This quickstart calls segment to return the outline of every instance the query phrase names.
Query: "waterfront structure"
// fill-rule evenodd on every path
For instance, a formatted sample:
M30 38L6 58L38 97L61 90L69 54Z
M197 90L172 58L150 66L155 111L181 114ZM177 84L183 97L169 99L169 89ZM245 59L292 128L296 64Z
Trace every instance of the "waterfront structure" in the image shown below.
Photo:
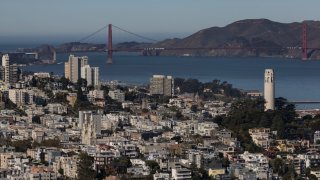
M153 75L153 76L150 80L150 94L153 95L160 95L169 96L173 96L174 92L174 80L172 76L157 75Z
M81 78L86 80L87 82L87 86L92 86L96 87L99 86L99 67L90 67L90 65L86 65L82 67L81 68Z
M81 76L81 68L86 65L88 64L88 57L86 56L78 57L70 54L68 62L65 62L65 78L69 79L71 82L76 83L78 83L77 82Z
M264 91L265 107L265 111L270 110L274 110L275 108L275 91L274 74L273 69L267 69L265 70L264 79Z

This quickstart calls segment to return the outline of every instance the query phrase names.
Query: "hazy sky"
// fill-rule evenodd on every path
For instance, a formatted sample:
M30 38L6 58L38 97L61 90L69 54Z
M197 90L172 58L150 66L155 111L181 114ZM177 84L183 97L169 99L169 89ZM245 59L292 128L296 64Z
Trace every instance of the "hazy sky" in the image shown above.
M306 19L311 20L319 20L319 14L320 0L1 0L0 5L0 42L35 41L50 42L57 41L63 41L80 38L93 32L106 24L111 23L137 33L143 34L154 37L157 39L188 35L201 29L214 26L223 26L237 20L249 18L267 18L275 21L286 22L301 21Z

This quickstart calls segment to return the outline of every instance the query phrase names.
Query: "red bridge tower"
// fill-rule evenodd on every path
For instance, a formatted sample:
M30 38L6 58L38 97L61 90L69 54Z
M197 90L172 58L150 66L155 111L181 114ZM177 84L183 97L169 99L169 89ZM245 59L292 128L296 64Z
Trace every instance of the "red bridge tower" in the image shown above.
M109 24L108 27L108 51L107 49L108 58L107 62L108 64L112 64L113 49L112 44L112 24Z

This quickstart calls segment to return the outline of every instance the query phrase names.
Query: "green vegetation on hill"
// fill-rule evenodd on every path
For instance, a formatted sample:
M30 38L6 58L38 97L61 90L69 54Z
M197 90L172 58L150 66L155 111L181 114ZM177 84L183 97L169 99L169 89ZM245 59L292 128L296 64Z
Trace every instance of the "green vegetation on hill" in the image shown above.
M239 89L233 88L231 84L227 83L226 81L222 82L218 80L214 80L211 82L202 83L196 79L191 79L175 78L174 82L176 88L179 88L181 94L182 93L199 93L202 97L213 98L212 93L205 93L204 90L209 90L213 92L215 94L220 94L224 95L228 97L239 97L243 96Z
M264 111L264 99L242 99L232 104L231 110L227 116L221 117L222 116L216 117L214 121L227 128L233 131L235 135L242 143L245 149L252 152L257 151L261 151L261 149L255 146L252 141L249 135L248 130L251 128L262 127L267 128L271 128L271 130L277 131L278 138L285 138L290 139L294 138L296 134L292 131L296 125L297 127L298 121L297 116L295 112L295 108L292 104L288 104L284 98L276 98L276 111Z

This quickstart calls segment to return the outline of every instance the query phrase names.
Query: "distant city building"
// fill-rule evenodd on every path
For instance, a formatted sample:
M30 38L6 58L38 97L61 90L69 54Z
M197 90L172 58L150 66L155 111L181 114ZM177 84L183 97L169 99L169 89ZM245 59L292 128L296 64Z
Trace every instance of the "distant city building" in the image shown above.
M174 92L174 80L172 76L157 75L153 75L153 76L150 80L150 94L155 95L173 96Z
M175 180L189 180L189 179L191 180L192 179L191 172L189 169L185 168L174 168L171 170L172 178L170 179Z
M9 55L8 54L4 54L2 58L2 66L0 68L0 79L5 82L8 83L13 83L18 82L20 74L19 71L17 64L14 64L10 65Z
M87 86L92 86L96 87L99 86L99 67L90 67L90 65L86 65L82 67L81 68L81 78L86 80L87 82Z
M22 106L26 104L26 91L23 89L10 89L9 92L9 98L12 102L18 106Z
M265 149L267 149L271 147L271 145L274 141L273 135L270 129L271 128L251 128L253 129L249 129L249 134L251 137L253 141L256 145Z
M121 90L117 89L118 90L113 90L109 91L108 95L113 99L120 102L124 102L125 100L125 92L124 94Z
M320 142L320 131L316 131L314 134L314 143L317 144Z
M264 81L264 98L266 102L265 103L265 110L274 110L275 108L275 91L274 78L274 74L273 69L267 69L265 70Z
M19 73L18 66L15 64L11 65L9 67L9 82L12 83L18 82L19 78Z
M81 57L77 57L73 55L70 55L69 58L68 62L65 62L65 78L69 79L72 82L76 84L81 76L81 68L88 64L88 57L86 56Z
M36 72L38 73L34 73L34 77L35 76L39 78L50 78L50 73L46 72Z
M10 67L9 60L9 56L10 55L7 54L3 55L2 60L2 65L4 69L4 77L3 81L9 83L10 79L10 74L9 76L10 72Z

